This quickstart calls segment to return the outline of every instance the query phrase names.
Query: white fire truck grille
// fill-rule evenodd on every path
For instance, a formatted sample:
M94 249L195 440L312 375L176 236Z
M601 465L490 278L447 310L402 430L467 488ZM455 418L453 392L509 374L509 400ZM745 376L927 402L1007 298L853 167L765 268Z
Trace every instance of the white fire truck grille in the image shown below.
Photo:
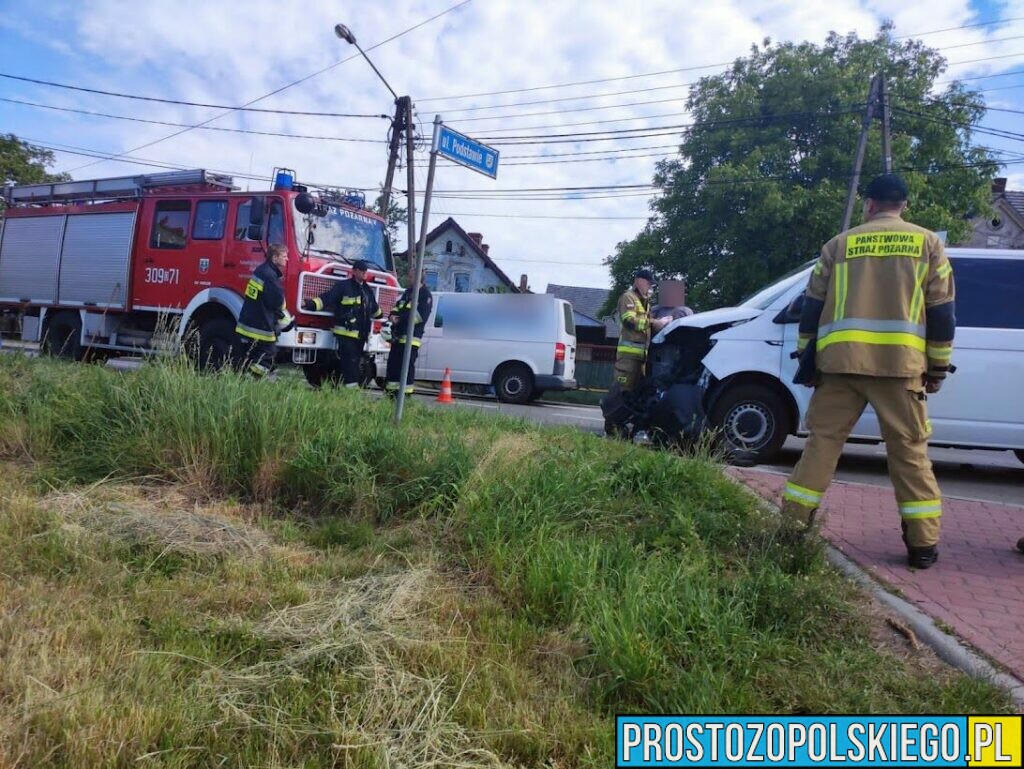
M299 288L300 302L315 298L329 290L335 281L342 280L342 277L315 273L303 272L300 276L300 284ZM402 292L402 289L376 284L370 284L383 313L386 316L394 306ZM329 316L333 314L328 309L320 312L313 312L307 314Z

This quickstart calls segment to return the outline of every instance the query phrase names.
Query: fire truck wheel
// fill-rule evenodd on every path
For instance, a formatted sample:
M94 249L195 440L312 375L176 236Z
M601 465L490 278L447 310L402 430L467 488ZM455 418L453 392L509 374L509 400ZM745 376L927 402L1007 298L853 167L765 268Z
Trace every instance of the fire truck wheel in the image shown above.
M309 385L314 388L319 388L325 385L337 385L341 383L342 379L340 371L335 364L319 362L300 366Z
M230 365L233 360L233 348L237 343L237 336L235 332L235 321L225 318L214 318L204 322L199 328L198 341L198 357L197 364L201 370L212 371L217 371Z
M82 359L83 350L81 344L81 319L78 312L70 311L62 311L55 314L47 323L43 346L44 351L50 356L77 361Z
M375 382L377 369L374 359L370 356L364 356L360 363L360 386L365 389L369 388Z

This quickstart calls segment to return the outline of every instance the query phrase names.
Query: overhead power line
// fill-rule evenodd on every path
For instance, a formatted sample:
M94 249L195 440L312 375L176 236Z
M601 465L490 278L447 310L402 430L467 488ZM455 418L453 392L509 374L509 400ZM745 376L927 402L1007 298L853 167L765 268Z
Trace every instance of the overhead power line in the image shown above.
M260 131L252 129L243 129L204 125L200 126L191 126L190 124L155 120L57 106L4 97L0 97L0 102L4 102L48 110L148 124L178 127L191 127L203 130L277 137L329 141L371 143L381 144L385 142L384 138L376 139L296 134L281 132Z
M495 91L432 97L417 99L418 103L464 99L548 90L584 85L623 81L683 72L727 66L734 62L730 61L636 74L521 88ZM1006 24L1016 21L1024 20L1024 16L992 20L906 35L896 36L895 39L911 39L945 32Z
M468 4L472 0L462 0L456 4L386 39L367 48L359 53L340 60L311 74L293 81L245 103L241 107L246 108L311 79L340 65L357 58L413 31L455 10ZM228 111L210 118L197 124L180 130L160 138L132 148L118 155L122 157L131 153L163 142L208 124L235 112L238 108L232 108ZM94 161L71 170L75 171L104 161Z
M78 156L105 159L130 165L177 170L191 170L196 165L187 165L154 159L130 158L123 157L104 151L70 145L32 139L24 136L24 141L46 150ZM269 176L255 175L247 172L235 171L206 167L206 170L240 179L265 182L275 181ZM339 189L351 189L369 192L376 191L377 187L362 187L334 182L330 183L304 182L310 187L320 189L326 188Z
M227 110L231 112L246 112L301 116L315 116L341 118L359 118L390 119L391 116L384 114L361 114L287 110L195 102L108 91L43 80L0 72L0 78L69 90L133 100L193 107Z

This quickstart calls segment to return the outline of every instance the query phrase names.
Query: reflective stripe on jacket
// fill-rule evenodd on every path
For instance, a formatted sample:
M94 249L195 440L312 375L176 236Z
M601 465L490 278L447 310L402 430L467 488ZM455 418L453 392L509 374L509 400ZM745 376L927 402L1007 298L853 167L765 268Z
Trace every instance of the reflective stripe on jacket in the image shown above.
M393 324L392 332L399 344L405 343L409 317L412 307L412 300L413 288L407 288L399 298L390 313L397 316L397 322ZM426 322L430 315L433 304L432 294L426 286L420 285L414 322L414 346L419 346L425 329Z
M617 307L620 323L620 335L617 351L617 356L627 355L645 357L650 339L650 327L649 306L646 299L640 296L632 286L620 296Z
M816 338L817 368L826 373L897 377L915 377L927 372L943 376L948 367L952 351L954 323L954 285L952 268L938 237L928 230L902 220L896 213L885 212L833 238L825 245L810 277L805 304L820 310L816 333L802 321L799 348L803 349L812 337Z
M265 261L255 269L244 290L244 299L235 330L240 335L256 341L276 343L278 332L293 320L287 309L281 281L281 272L269 261Z
M334 313L334 324L333 333L338 336L357 339L365 342L370 333L372 319L381 318L382 314L371 288L366 283L359 283L351 278L335 282L331 289L312 300L316 311L327 309Z

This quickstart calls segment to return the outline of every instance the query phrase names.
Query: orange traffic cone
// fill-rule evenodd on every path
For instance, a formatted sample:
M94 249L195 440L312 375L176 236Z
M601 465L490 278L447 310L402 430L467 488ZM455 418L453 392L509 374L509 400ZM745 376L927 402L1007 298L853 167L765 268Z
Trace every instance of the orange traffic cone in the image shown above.
M451 373L450 368L446 367L441 385L440 393L436 399L437 402L442 403L454 403L454 399L452 394Z

